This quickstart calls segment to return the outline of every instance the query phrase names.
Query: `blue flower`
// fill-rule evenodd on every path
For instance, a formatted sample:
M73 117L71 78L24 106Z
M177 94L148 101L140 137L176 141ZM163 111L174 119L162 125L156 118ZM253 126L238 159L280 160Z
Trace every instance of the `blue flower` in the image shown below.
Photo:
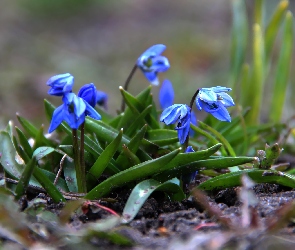
M105 92L97 90L96 93L96 102L99 106L103 106L106 110L107 108L107 104L108 96Z
M166 46L162 44L158 44L152 46L143 53L137 60L137 65L142 71L147 79L154 85L158 85L159 83L157 76L158 72L164 72L166 71L171 67L167 58L163 56L161 56L162 52L166 49Z
M178 132L178 137L181 144L183 144L185 141L188 135L190 128L190 122L191 114L190 109L187 105L181 104L174 104L163 111L160 118L160 121L165 123L167 125L173 124L177 122L177 127L175 128Z
M218 87L205 88L201 88L196 98L196 104L199 110L205 109L203 110L209 113L210 113L216 118L221 121L225 121L230 122L231 118L226 108L232 106L236 105L235 104L232 98L226 93L225 92L231 91L231 88L229 88L217 86Z
M81 87L78 93L78 97L80 97L93 107L97 104L101 106L106 106L107 100L107 94L101 91L98 91L93 83L88 83L90 84L85 84L85 85Z
M80 97L93 107L95 107L96 103L96 88L94 84L92 83L88 83L90 84L86 84L81 87L78 93L78 97Z
M183 184L186 186L190 184L195 178L198 171L195 171L189 174L182 175L181 179L182 179ZM188 153L195 152L193 148L191 147L193 146L188 146L185 152L186 153Z
M78 129L81 124L85 121L85 115L88 115L97 120L101 119L101 117L97 112L96 110L92 108L93 107L81 98L77 96L73 93L68 93L63 96L63 104L57 108L55 110L52 117L51 123L49 129L49 133L53 132L63 121L66 121L71 128L74 129Z
M47 85L51 87L48 92L48 94L57 96L61 96L67 93L68 93L72 92L72 88L74 83L74 78L71 74L67 73L63 74L56 75L52 77L47 81Z
M168 79L164 80L161 87L159 91L159 102L162 109L164 109L172 105L173 105L174 97L174 90L172 84Z

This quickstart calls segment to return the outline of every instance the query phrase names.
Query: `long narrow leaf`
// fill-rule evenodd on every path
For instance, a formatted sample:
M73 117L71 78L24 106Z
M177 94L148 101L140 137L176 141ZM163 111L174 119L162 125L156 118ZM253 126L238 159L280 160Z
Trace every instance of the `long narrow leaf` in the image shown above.
M280 122L282 116L284 105L286 98L286 92L289 79L289 74L291 66L293 46L293 19L292 12L288 11L285 18L285 24L283 33L282 46L278 62L275 78L273 94L270 111L270 118L272 122Z
M239 74L243 63L244 63L247 46L248 34L248 24L247 19L246 8L245 4L243 0L232 0L232 7L233 19L232 23L233 25L232 32L231 37L232 35L231 54L231 78L230 82L235 92L235 87L237 83Z
M132 167L117 174L112 176L98 185L89 192L84 198L87 199L97 199L102 197L108 194L113 189L121 186L133 181L150 176L158 172L164 171L168 163L179 153L181 149L177 149L168 154L153 160L147 161L140 164Z
M200 189L205 190L222 189L241 185L241 179L242 175L247 174L254 182L259 183L270 183L279 184L288 187L295 188L295 176L285 173L273 170L250 169L251 170L244 170L236 172L229 173L218 176L208 180L200 184L197 188Z
M180 181L175 178L164 183L161 183L155 180L151 179L145 180L136 185L132 191L125 205L122 216L122 223L128 223L133 220L136 215L147 199L154 191L161 191L159 190L165 191L170 194L175 198L172 200L177 200L179 201L185 198L185 196L180 186Z
M116 138L110 143L96 160L94 164L90 169L89 172L86 177L88 186L91 186L91 183L93 183L93 180L98 179L108 165L110 161L116 152L120 144L122 137L123 133L123 129L121 129Z

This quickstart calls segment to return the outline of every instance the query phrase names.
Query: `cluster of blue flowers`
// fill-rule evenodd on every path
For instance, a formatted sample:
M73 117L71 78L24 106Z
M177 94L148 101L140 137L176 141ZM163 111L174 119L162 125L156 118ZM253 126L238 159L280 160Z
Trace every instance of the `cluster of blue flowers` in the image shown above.
M193 133L190 129L190 122L197 126L197 121L196 117L192 111L192 108L184 104L173 104L174 98L174 92L172 84L169 80L164 80L160 89L159 96L159 101L162 109L164 109L159 120L167 125L176 124L178 125L174 128L178 131L178 137L181 144L185 142L188 135ZM231 88L216 86L217 87L205 88L201 88L197 90L198 94L194 97L196 105L199 110L203 110L211 114L220 121L225 121L230 122L231 118L227 110L228 107L236 105L233 100L226 92L231 91ZM160 44L151 47L144 52L137 60L137 65L142 71L148 80L154 85L158 85L159 83L157 76L157 72L163 72L169 69L170 65L168 59L161 55L167 46Z
M67 73L54 76L49 79L47 85L52 88L47 92L51 95L62 96L63 104L55 110L50 125L49 132L53 131L60 125L62 121L66 121L72 129L77 129L85 120L86 115L93 117L95 119L101 119L101 117L93 107L97 104L106 106L107 95L103 92L97 90L93 83L86 84L79 90L78 95L72 94L72 89L74 82L74 78L71 74ZM190 127L190 122L197 126L197 120L195 115L187 104L173 104L174 98L174 90L171 82L168 79L164 80L160 89L159 96L160 105L163 110L159 120L167 125L177 124L175 128L178 133L178 137L181 144L185 142L189 134L194 134ZM196 95L194 96L196 105L199 110L203 110L211 114L220 121L225 121L230 122L231 118L227 110L228 107L235 105L233 99L226 93L232 89L225 87L218 86L209 88L199 88ZM161 55L167 47L162 44L157 44L149 48L138 57L136 65L143 73L149 82L154 85L159 85L158 73L167 71L170 67L169 61L166 57Z
M49 128L49 133L53 132L63 121L66 121L72 129L78 129L81 124L85 122L85 116L89 116L97 120L102 119L100 115L94 108L96 104L98 104L106 107L107 98L107 94L101 91L98 91L93 83L86 84L82 86L77 95L71 91L74 84L74 77L68 73L60 74L52 77L47 81L47 85L51 87L47 93L54 96L62 96L63 104L54 110L52 118Z

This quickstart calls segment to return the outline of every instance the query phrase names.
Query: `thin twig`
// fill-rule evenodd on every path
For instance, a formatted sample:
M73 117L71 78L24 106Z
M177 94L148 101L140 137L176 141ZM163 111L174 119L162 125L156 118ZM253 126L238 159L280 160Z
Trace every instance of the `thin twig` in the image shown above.
M53 184L56 185L60 176L62 172L64 161L67 156L67 154L65 154L62 158L60 162L60 166L56 176Z

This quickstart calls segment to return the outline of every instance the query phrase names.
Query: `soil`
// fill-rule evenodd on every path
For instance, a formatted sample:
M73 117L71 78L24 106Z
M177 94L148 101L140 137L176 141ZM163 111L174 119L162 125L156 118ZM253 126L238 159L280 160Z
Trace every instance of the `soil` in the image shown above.
M270 233L270 222L282 216L282 211L277 211L295 199L295 191L276 184L257 184L253 189L259 203L254 206L248 206L248 214L242 209L246 208L239 199L240 187L214 191L206 194L209 206L204 211L204 202L198 202L193 199L185 200L181 202L173 202L167 201L161 192L155 192L145 203L133 221L127 225L120 225L114 230L131 240L134 244L130 247L118 246L104 239L97 238L91 242L95 249L131 249L135 250L146 249L183 249L255 249L259 250L270 249L295 249L295 224L290 220L279 230ZM84 213L77 213L72 216L69 222L71 226L79 231L88 222L97 222L110 216L109 212L103 209L94 210L90 208ZM117 213L121 214L131 190L119 190L111 195L112 201L100 201L100 205L110 208ZM47 209L57 214L61 211L63 204L55 204L42 193L38 197L47 200ZM26 206L26 201L19 201L23 210ZM247 215L250 216L247 224Z
M243 215L242 204L238 198L239 188L230 188L223 190L212 192L208 195L209 205L215 208L221 212L222 218L229 218L231 222L229 227L221 223L216 216L209 216L199 203L192 200L185 200L181 202L170 202L165 200L162 193L156 193L147 200L133 221L128 225L119 227L116 231L134 241L134 246L125 249L225 249L278 249L282 247L285 249L295 249L295 224L291 222L287 223L283 228L276 232L271 234L267 232L266 225L270 219L274 218L279 215L277 210L295 199L295 192L287 188L274 184L258 184L253 189L258 200L258 204L253 208L256 222L251 222L248 227L242 226ZM117 198L115 203L111 202L101 201L100 204L109 208L121 214L129 194L125 189L119 194L114 194ZM77 221L85 223L108 217L109 213L103 210L93 213L90 209L87 213L78 217L74 217L72 223L79 225ZM117 249L118 247L105 241L98 241L95 244L100 247L104 246L108 249Z

